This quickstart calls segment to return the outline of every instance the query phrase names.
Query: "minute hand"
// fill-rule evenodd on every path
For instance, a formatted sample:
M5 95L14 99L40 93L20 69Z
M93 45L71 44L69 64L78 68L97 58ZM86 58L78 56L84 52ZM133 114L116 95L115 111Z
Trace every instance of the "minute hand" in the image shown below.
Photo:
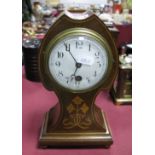
M77 62L75 58L70 51L68 51L69 53L72 57L77 64Z
M68 51L72 58L74 59L75 63L77 63L76 59L75 58L71 52L70 49L70 44L68 44L64 43L66 51Z

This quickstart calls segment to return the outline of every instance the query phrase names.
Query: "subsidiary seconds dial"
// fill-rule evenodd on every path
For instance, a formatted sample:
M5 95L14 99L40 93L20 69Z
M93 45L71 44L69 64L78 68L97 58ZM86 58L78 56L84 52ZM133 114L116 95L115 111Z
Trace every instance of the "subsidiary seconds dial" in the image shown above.
M84 90L92 88L101 81L101 80L105 75L107 71L108 63L108 58L106 48L100 42L96 41L93 37L89 36L81 35L75 35L71 36L68 36L60 40L50 51L49 59L48 63L49 71L51 75L57 83L63 87L64 87L71 90Z

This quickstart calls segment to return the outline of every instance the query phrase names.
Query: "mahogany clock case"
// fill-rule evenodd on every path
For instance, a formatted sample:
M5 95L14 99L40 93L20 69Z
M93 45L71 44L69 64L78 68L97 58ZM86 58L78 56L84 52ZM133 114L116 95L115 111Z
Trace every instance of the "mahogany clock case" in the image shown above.
M41 132L39 140L39 146L42 147L104 147L102 146L109 147L113 142L111 132L106 119L105 115L100 108L95 105L95 100L98 93L102 90L108 90L110 89L117 74L118 64L118 53L113 39L107 27L103 23L96 15L92 14L86 19L80 20L76 20L69 17L65 14L62 14L60 17L49 30L41 44L39 56L39 64L40 74L41 80L44 86L49 90L54 90L59 100L55 107L45 114L45 118L43 123ZM87 91L81 92L73 92L69 90L64 89L60 86L51 78L47 71L47 47L49 46L49 42L53 39L59 34L64 31L72 28L85 29L89 29L101 35L105 39L108 44L110 54L111 67L108 68L108 74L101 84L94 88Z

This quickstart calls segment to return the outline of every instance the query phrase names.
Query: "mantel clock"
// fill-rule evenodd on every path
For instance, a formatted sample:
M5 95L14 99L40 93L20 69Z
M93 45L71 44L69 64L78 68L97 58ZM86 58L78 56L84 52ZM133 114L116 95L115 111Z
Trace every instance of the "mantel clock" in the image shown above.
M103 146L108 147L113 143L111 134L105 115L100 108L95 105L95 101L97 94L101 91L110 89L117 73L118 63L118 56L114 41L108 29L100 19L94 14L86 12L80 15L68 13L63 13L51 27L47 33L41 45L39 55L39 67L41 80L44 86L49 90L55 92L58 98L59 102L47 112L43 123L39 140L39 145L42 147L91 147Z

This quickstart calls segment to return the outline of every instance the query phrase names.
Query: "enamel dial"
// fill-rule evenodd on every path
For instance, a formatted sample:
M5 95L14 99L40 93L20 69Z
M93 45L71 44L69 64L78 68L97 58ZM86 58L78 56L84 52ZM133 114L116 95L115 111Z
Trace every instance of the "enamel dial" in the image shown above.
M50 49L48 64L48 66L50 74L55 81L61 86L68 89L75 91L85 90L90 89L92 88L102 80L106 74L108 66L108 58L106 49L103 44L97 41L93 37L79 34L71 36L67 36L62 39L57 43L56 43L54 47Z

